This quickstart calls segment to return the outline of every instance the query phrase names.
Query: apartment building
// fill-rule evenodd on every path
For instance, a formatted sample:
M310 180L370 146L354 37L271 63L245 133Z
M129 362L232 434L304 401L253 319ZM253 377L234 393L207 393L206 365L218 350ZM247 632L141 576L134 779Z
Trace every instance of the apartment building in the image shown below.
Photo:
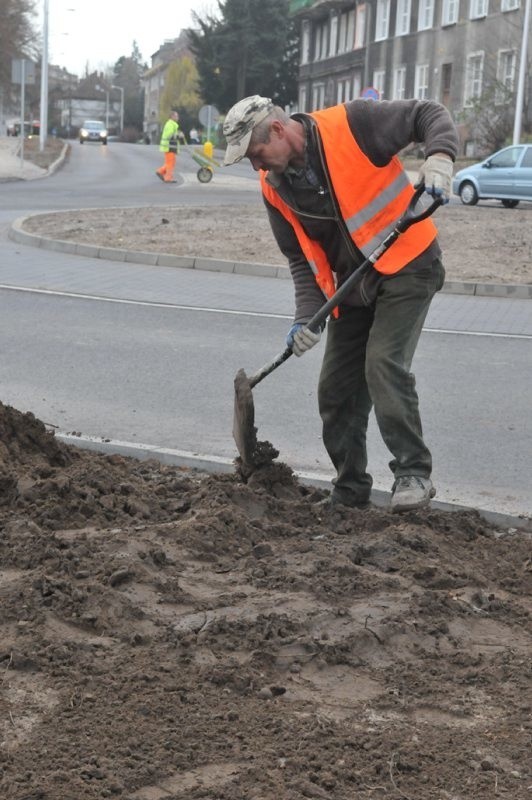
M477 100L490 96L490 102L508 105L515 101L524 24L525 0L291 0L290 12L300 24L299 109L308 111L362 96L384 99L432 98L447 106L458 123L463 117L463 112ZM532 82L527 81L523 122L526 128L532 124ZM468 139L468 127L461 125L463 151L475 155L475 142ZM532 37L528 32L528 64L532 56Z
M166 75L172 62L186 56L193 58L189 45L188 36L186 30L182 30L177 38L168 40L151 56L151 66L142 77L142 84L145 91L144 114L143 126L145 135L149 137L151 141L158 141L160 137L163 123L160 119L160 104L165 85Z

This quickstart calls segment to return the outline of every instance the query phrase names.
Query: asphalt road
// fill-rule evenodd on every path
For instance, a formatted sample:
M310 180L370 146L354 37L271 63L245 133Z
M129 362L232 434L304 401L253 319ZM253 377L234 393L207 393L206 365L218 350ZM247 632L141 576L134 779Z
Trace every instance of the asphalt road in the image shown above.
M195 179L196 164L184 153L180 159L181 184L166 187L152 175L161 160L156 147L111 144L107 147L74 144L69 162L56 174L44 180L0 185L0 282L1 400L23 410L29 410L59 430L232 459L236 453L231 434L234 374L242 366L249 374L270 360L282 348L292 309L292 289L290 281L124 264L36 250L7 240L7 230L12 220L30 211L168 203L169 195L179 204L257 203L257 214L262 212L256 177L246 164L216 171L212 183L203 186ZM525 300L439 295L434 303L414 362L426 435L434 456L434 478L440 500L516 515L532 513L532 424L529 405L532 392L532 302ZM322 444L314 394L322 348L316 348L301 359L291 359L253 390L259 435L279 447L282 459L297 469L320 477L332 475ZM390 490L389 456L372 422L369 433L370 464L378 489Z

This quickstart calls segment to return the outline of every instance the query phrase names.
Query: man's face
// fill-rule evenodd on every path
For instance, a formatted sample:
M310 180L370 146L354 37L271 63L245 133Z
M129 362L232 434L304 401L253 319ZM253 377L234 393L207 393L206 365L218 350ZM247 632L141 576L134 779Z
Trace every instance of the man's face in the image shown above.
M272 123L268 142L255 143L252 138L247 150L246 155L255 171L262 170L270 170L275 173L280 173L284 172L288 165L291 155L290 148L283 129Z

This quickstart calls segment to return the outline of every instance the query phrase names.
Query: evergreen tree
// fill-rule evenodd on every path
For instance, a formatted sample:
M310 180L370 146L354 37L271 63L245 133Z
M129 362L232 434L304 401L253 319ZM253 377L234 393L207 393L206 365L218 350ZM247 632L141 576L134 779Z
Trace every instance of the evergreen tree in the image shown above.
M131 54L129 57L121 56L114 65L112 83L124 89L124 128L134 128L141 132L143 128L144 92L141 82L142 76L147 69L147 65L142 62L142 57L136 41L133 41Z
M225 111L236 101L247 95L258 94L271 97L278 105L284 105L296 99L298 49L295 25L288 12L289 0L218 0L219 16L207 15L203 19L196 15L194 19L199 29L190 31L191 48L196 57L202 95L207 103L216 105L221 111Z

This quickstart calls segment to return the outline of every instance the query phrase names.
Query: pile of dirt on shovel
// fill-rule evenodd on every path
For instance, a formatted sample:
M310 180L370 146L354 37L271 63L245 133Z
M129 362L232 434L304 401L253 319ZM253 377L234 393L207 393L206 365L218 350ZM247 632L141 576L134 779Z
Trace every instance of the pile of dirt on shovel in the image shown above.
M381 509L324 514L315 503L322 494L299 484L286 465L277 465L243 483L236 474L210 475L64 447L31 415L0 405L0 797L12 800L85 800L108 797L132 800L300 800L305 797L338 800L473 800L530 798L532 711L531 539L524 531L491 528L476 512L443 513L430 510L393 516Z

